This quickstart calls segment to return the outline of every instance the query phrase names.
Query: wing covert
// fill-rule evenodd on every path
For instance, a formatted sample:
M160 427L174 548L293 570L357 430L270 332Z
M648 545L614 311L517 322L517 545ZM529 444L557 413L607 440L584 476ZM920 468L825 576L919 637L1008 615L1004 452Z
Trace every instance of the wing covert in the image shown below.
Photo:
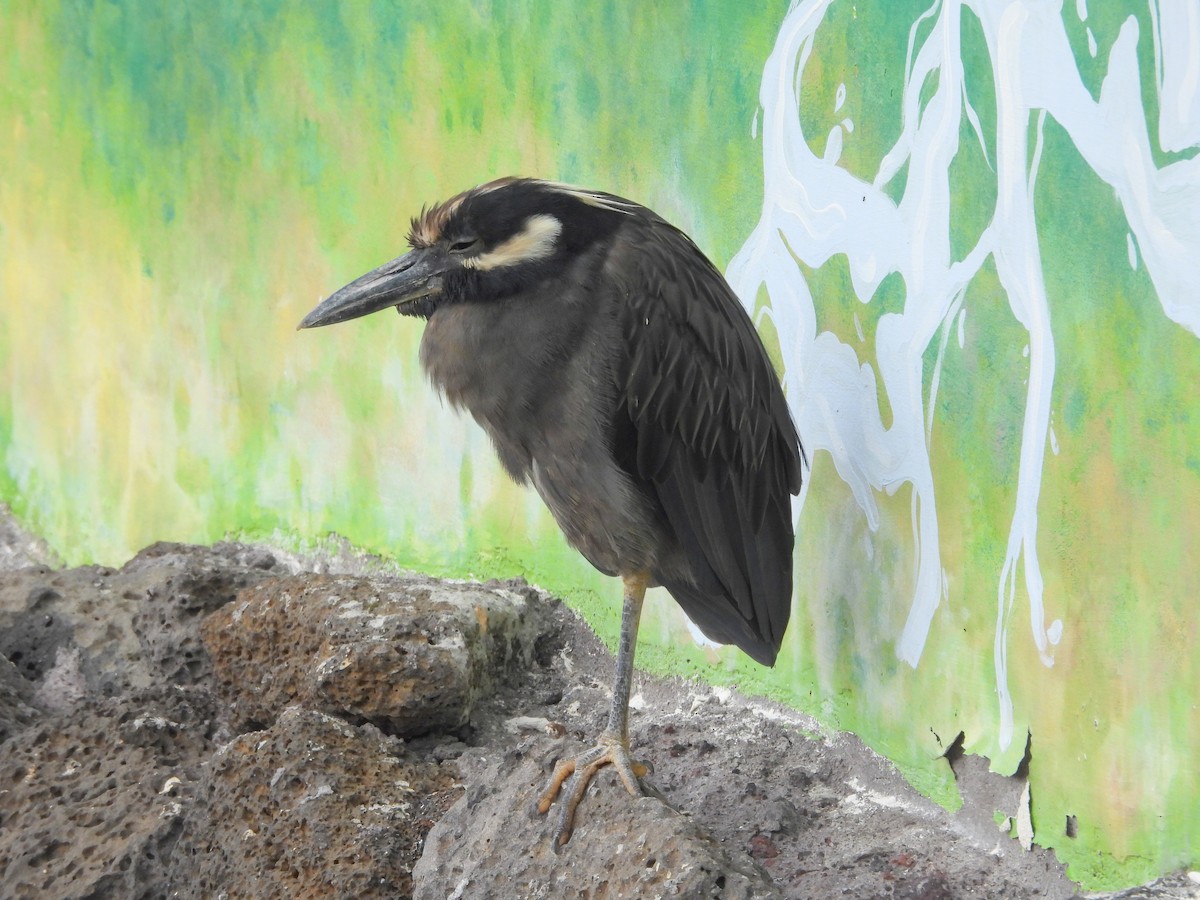
M613 272L636 273L637 283L623 283L625 296L618 306L624 349L615 371L619 400L631 425L636 448L623 448L641 481L652 486L690 565L692 584L659 577L696 623L713 639L736 644L761 662L773 663L790 611L793 534L789 496L800 491L801 446L776 375L749 318L723 277L684 234L651 213L627 226L638 233L621 245L624 257L609 269Z

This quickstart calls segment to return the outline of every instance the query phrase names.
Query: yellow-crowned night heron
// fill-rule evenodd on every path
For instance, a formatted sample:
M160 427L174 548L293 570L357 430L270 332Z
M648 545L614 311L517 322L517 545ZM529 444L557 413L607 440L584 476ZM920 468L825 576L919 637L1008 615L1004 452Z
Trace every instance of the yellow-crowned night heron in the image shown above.
M419 358L430 379L455 407L465 407L491 438L504 469L519 483L532 482L571 544L598 569L624 581L624 603L611 712L597 746L574 759L560 761L538 806L544 814L570 776L554 839L555 848L569 840L576 808L596 770L611 764L634 797L645 769L631 760L628 745L628 709L636 635L646 586L664 585L709 639L738 646L761 664L773 665L789 618L794 540L789 497L800 490L802 450L779 383L751 321L720 273L685 234L647 208L612 195L534 179L505 178L472 189L421 213L412 223L409 252L353 281L311 310L299 327L325 326L391 307L426 320Z

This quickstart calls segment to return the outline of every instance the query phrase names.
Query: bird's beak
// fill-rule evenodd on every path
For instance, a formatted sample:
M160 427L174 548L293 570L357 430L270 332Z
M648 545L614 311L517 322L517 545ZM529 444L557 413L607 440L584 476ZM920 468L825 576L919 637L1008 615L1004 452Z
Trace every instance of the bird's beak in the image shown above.
M418 249L396 259L358 278L328 297L306 315L297 328L302 329L324 326L364 316L392 306L403 314L428 315L431 308L428 301L441 292L445 260L432 249Z

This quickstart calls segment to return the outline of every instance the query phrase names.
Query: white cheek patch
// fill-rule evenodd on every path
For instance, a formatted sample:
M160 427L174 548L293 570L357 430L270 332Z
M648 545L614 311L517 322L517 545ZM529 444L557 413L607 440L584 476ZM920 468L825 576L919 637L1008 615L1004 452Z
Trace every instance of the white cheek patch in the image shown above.
M464 266L484 271L544 259L553 254L557 239L562 230L562 222L552 215L540 214L528 218L522 231L482 255L464 260Z

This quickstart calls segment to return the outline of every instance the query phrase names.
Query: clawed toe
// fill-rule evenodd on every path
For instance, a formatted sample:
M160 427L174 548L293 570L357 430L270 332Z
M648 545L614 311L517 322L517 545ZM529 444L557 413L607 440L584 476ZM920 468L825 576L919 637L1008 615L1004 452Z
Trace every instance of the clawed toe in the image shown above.
M612 765L631 797L639 797L644 794L639 779L648 773L648 768L630 757L626 741L608 734L602 736L596 746L572 759L562 759L557 763L545 789L538 798L537 811L541 814L547 813L561 792L563 796L552 845L556 851L570 840L576 810L595 774L605 766Z

